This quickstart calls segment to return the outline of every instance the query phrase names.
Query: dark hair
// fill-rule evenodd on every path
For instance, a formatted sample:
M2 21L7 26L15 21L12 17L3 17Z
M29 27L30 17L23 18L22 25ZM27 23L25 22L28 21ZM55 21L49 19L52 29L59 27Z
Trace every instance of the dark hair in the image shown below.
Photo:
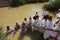
M36 16L36 18L39 18L39 16Z
M52 19L52 16L49 16L50 19Z
M11 27L7 26L7 30L11 29L9 28Z
M47 15L42 18L44 19L49 19L49 15Z
M28 18L24 18L25 22L27 19Z
M38 14L38 12L35 13Z
M24 21L22 24L23 25L25 25Z
M33 19L36 20L36 16L34 16Z
M28 18L31 19L31 17Z

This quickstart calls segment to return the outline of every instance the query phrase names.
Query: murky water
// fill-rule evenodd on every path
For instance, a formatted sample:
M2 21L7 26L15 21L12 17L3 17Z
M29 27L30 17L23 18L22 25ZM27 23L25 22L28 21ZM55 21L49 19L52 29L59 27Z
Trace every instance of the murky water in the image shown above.
M20 23L24 20L22 19L26 17L26 18L30 18L28 17L32 16L36 13L34 12L42 11L42 6L43 8L44 3L39 3L35 4L28 4L15 8L11 8L7 7L3 8L0 8L0 24L3 25L4 29L5 29L8 24L9 26L13 27L16 22ZM18 31L17 33L13 38L12 34L8 36L8 40L17 40L19 33ZM39 12L40 17L42 18L42 12ZM31 38L28 37L27 39L26 38L23 40L28 40ZM54 15L53 14L49 14L52 15L54 18Z

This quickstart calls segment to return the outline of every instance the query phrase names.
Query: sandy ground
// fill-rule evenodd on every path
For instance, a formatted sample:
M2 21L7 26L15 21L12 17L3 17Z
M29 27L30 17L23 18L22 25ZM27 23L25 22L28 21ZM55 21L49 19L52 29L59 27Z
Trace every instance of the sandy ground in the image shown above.
M10 25L8 26L13 27L14 27L14 26L16 22L21 23L22 23L23 19L23 18L27 17L28 19L30 16L34 16L35 12L41 11L44 4L45 3L40 3L36 4L29 4L18 7L14 8L7 7L3 8L0 8L0 25L2 25L5 31L6 26ZM20 32L22 31L18 31L15 35L13 33L8 36L7 39L8 40L18 40L19 37L21 33ZM25 36L24 35L22 39L25 40L32 40L30 36L26 35ZM40 17L42 18L42 12L39 12ZM53 17L53 14L49 14L52 15Z

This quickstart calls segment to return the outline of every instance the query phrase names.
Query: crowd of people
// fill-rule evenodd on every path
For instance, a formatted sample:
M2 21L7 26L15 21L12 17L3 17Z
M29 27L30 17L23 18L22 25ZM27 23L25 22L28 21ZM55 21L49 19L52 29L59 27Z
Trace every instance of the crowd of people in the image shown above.
M58 11L56 15L56 20L54 20L56 21L52 20L52 16L49 16L49 15L46 9L44 9L43 14L42 13L43 18L40 18L38 14L38 12L36 12L36 13L33 17L29 17L29 19L25 18L24 17L24 22L23 20L22 24L16 23L15 27L13 28L15 29L12 29L8 26L7 25L6 32L4 32L8 34L18 30L21 29L22 32L26 34L28 32L37 32L35 33L39 32L43 34L44 35L42 35L45 40L50 40L48 39L54 40L52 39L56 40L60 40L60 8ZM50 29L51 29L51 30L50 31Z

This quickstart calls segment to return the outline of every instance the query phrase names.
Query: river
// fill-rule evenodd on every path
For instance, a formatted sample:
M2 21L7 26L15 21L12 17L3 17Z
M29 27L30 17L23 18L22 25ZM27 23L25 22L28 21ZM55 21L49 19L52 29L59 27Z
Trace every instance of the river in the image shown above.
M16 22L21 23L23 22L23 20L25 17L28 18L31 16L31 17L34 16L35 13L39 11L42 11L42 8L45 3L39 3L35 4L27 4L19 7L13 8L8 7L0 8L0 25L2 25L5 30L6 26L14 27L12 26L14 26ZM17 40L19 33L19 32L13 37L15 38L12 38L12 34L7 37L8 39L9 40ZM42 12L39 12L39 15L41 19L42 17ZM56 18L55 17L52 13L48 14L54 17L52 18ZM27 39L23 39L26 40L32 40L29 38Z

